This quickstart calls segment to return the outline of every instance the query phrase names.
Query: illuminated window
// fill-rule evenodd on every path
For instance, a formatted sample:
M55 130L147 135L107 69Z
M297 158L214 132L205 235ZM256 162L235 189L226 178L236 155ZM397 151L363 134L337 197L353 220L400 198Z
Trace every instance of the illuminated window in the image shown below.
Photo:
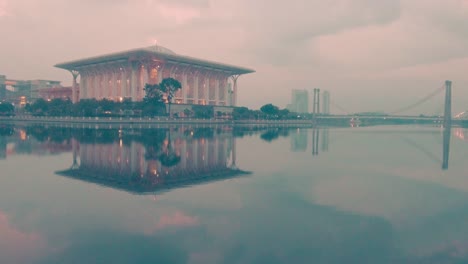
M152 80L156 80L157 78L158 72L156 68L152 68L150 72L150 77Z

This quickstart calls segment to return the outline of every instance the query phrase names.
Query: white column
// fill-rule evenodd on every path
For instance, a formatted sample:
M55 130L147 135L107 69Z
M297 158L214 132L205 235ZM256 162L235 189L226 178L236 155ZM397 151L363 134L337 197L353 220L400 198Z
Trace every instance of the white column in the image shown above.
M219 101L220 101L219 98L219 92L220 86L219 75L216 76L215 85L215 105L219 105L220 104Z
M73 77L72 92L72 102L74 103L78 102L78 95L77 97L78 88L77 77L79 76L79 72L75 70L72 70L71 73Z
M121 92L120 96L123 98L125 98L127 95L127 77L127 70L126 68L122 68L121 75L120 83L121 87Z
M222 83L223 84L221 88L222 90L223 88L223 97L224 95L223 101L224 101L226 106L229 106L229 101L228 103L229 98L229 94L228 89L229 89L228 82L228 78L227 76L223 76Z
M205 87L202 89L204 89L205 97L205 104L208 105L209 105L210 101L210 86L211 76L212 75L208 74L206 75L205 76Z
M187 72L185 71L183 71L182 76L182 99L184 104L188 103L187 102L187 88L188 84L187 79Z
M117 76L117 72L113 69L111 73L111 85L112 93L110 98L111 100L115 100L117 95L118 95L118 91Z
M149 83L150 72L151 68L149 65L145 65L144 77L144 81L141 86L140 93L140 100L144 98L146 94L144 88L147 83Z
M85 89L86 89L87 78L86 73L82 73L81 75L80 73L80 82L79 86L80 86L79 90L80 92L79 94L78 101L83 98L83 94Z
M197 71L193 78L194 79L193 96L194 104L198 104L198 100L199 100L198 96L199 76L200 73L198 72Z
M92 89L92 98L97 98L97 93L100 88L100 82L99 84L100 76L100 71L99 73L98 71L94 73L94 85Z
M159 67L158 70L158 77L157 75L158 84L161 83L161 82L163 78L163 72L165 68L165 65L163 65Z
M137 73L138 71L134 68L137 66L131 66L131 76L130 81L131 85L130 89L131 99L132 101L136 101L137 99L136 94L138 83L138 78Z
M234 85L233 92L234 90L233 96L234 94L233 101L233 106L237 106L237 95L238 91L237 86L237 77L234 81Z

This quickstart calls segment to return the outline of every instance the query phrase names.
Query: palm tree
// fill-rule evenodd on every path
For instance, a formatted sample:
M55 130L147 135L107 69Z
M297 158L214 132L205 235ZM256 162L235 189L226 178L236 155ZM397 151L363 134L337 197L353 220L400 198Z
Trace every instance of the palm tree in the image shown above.
M182 88L181 83L177 80L173 78L164 78L159 85L159 89L166 95L168 106L169 117L171 117L171 106L172 100L174 96L177 91L178 90Z

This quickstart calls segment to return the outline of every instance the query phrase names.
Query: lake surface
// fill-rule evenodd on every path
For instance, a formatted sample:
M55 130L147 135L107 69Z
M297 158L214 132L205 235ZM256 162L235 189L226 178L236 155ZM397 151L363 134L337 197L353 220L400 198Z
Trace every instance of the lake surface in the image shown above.
M436 127L408 126L306 129L238 127L194 128L187 126L168 129L75 129L36 125L28 127L0 124L0 263L468 263L468 129L456 128L446 131Z

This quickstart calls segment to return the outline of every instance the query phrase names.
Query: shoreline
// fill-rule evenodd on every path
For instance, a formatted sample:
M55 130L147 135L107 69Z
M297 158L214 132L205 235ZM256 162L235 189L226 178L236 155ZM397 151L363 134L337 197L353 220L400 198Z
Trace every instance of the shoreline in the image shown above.
M15 116L13 117L0 117L0 123L31 124L47 124L63 126L82 127L92 127L125 126L147 127L150 128L172 125L210 126L228 125L229 126L250 126L254 125L259 126L283 126L306 127L315 127L317 122L310 120L234 120L212 119L195 119L191 118L187 119L172 119L164 117L148 118L130 118L94 117L44 117L22 116Z

